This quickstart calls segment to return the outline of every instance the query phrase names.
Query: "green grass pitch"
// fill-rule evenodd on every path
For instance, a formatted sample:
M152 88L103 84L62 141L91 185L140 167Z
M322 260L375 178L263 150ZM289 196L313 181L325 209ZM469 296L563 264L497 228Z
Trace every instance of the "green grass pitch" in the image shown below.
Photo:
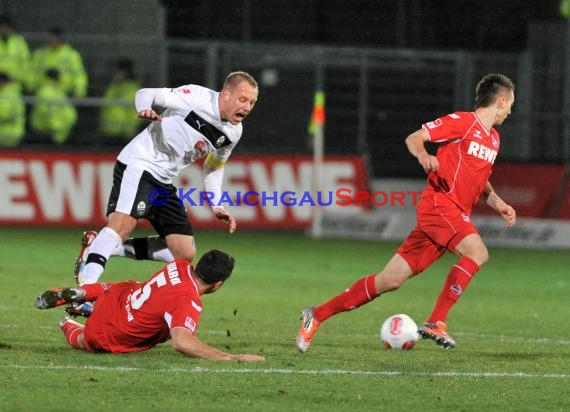
M448 325L459 346L453 350L442 350L431 341L420 341L412 351L384 351L378 336L382 321L393 313L407 313L420 324L429 314L447 272L456 259L447 255L425 272L398 289L355 311L340 314L322 325L308 354L297 353L294 343L300 309L308 305L319 304L367 274L381 270L398 244L335 239L313 240L298 233L276 232L197 232L198 255L209 249L220 248L235 256L237 265L232 277L218 293L203 297L204 311L197 335L210 345L236 353L262 353L268 360L263 363L231 363L194 360L176 353L168 342L144 353L124 355L92 354L68 348L57 324L64 311L57 309L38 311L32 305L37 294L50 287L73 285L72 271L81 233L79 229L27 229L2 227L0 237L0 411L112 410L121 411L364 411L395 410L506 411L570 411L570 253L566 251L537 251L490 247L491 261L480 271L448 318ZM161 264L114 258L109 261L103 280L146 279Z

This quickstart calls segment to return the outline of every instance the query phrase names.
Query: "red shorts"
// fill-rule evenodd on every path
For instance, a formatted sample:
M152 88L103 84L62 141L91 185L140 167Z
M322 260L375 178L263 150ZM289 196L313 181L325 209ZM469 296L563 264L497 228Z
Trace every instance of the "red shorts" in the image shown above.
M414 274L422 272L447 251L454 252L458 243L468 235L479 233L468 215L464 214L460 208L445 195L426 188L417 207L417 225L408 236L397 250L398 254L404 258L411 268Z
M127 341L121 327L125 304L130 293L140 287L142 284L136 281L127 281L114 283L112 287L107 290L100 296L96 299L93 312L87 320L84 331L84 343L85 349L91 352L106 352L119 353L139 351L151 348L149 347L139 348Z

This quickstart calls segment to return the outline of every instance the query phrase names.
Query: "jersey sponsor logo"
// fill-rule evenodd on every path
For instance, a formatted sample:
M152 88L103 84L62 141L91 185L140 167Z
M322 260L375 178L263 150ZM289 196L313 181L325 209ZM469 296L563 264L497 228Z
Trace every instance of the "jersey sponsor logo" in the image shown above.
M182 92L185 94L189 94L191 93L190 89L184 88L183 87Z
M217 149L232 144L231 140L220 130L193 111L191 111L185 119L186 123L201 134Z
M468 151L467 149L467 154L478 158L486 161L493 164L495 160L497 155L497 151L490 148L482 144L478 143L474 141L470 141Z
M442 125L442 120L440 119L436 119L435 121L427 122L426 125L429 129L433 129Z

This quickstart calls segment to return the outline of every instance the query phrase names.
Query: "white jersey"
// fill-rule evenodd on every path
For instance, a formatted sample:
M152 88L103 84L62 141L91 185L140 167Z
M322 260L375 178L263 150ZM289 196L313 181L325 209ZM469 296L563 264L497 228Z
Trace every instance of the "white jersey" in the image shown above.
M179 171L199 159L205 158L210 152L218 162L226 162L233 149L241 138L242 130L241 123L234 125L221 119L218 102L219 92L197 85L187 85L172 89L154 89L154 102L164 108L161 121L154 121L123 148L117 159L126 165L148 171L158 180L167 184L172 183L172 178L178 175Z

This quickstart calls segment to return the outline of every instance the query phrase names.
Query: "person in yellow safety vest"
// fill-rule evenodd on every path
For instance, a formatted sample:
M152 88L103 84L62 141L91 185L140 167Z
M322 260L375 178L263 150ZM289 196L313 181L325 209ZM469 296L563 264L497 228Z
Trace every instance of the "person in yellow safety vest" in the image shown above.
M3 13L0 17L0 71L7 74L12 81L19 82L22 86L28 75L31 61L31 57L27 41L24 37L14 32L11 18Z
M122 58L117 61L112 80L104 94L104 98L110 101L103 106L101 111L100 126L101 133L106 137L120 139L130 139L137 134L142 125L142 121L136 117L136 112L134 107L135 95L137 90L141 89L140 83L135 80L133 65L132 61L127 58Z
M58 144L64 143L68 137L77 120L77 112L75 107L61 88L60 83L60 73L55 69L49 69L45 75L49 80L40 87L35 96L36 100L31 113L31 122L32 130L41 134L48 134L52 142Z
M0 72L0 147L16 147L21 141L25 132L25 103L23 98L22 87L18 82L12 81L7 73Z
M87 95L88 77L84 67L83 60L79 52L63 40L63 30L60 28L52 28L49 32L48 41L47 45L34 51L32 55L32 67L33 73L30 77L29 86L31 90L37 91L42 84L50 81L44 76L48 69L57 69L60 73L61 81L61 88L67 95L77 97L83 97Z

